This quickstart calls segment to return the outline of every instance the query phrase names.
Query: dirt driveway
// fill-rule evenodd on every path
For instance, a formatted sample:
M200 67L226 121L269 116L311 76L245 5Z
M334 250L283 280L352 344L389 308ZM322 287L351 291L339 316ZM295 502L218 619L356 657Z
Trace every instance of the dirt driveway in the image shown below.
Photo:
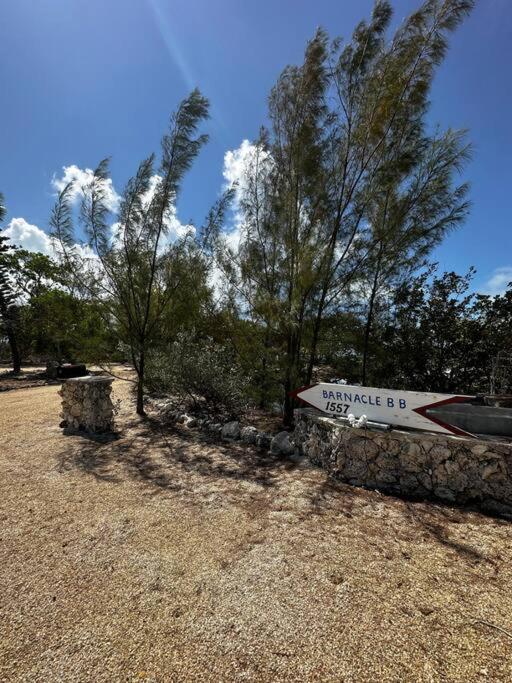
M248 447L215 445L194 431L166 429L154 422L133 420L125 383L116 382L113 389L123 400L120 438L106 442L61 434L57 387L41 387L0 394L0 680L37 682L170 681L512 681L512 523L463 510L424 503L412 503L331 482L321 470L288 461L275 461Z

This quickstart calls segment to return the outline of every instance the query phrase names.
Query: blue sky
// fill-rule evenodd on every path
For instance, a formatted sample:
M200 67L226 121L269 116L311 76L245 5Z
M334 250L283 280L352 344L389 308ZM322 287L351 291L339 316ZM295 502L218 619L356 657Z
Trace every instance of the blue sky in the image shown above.
M349 37L356 23L371 12L372 0L158 0L2 0L0 7L0 82L3 96L0 111L0 189L6 195L10 220L17 218L45 230L53 200L52 176L61 176L63 166L93 167L103 157L112 155L112 176L119 192L142 158L158 147L170 113L195 84L212 100L212 118L206 127L212 139L186 179L177 209L180 221L200 223L221 188L225 152L238 148L244 139L253 139L266 117L266 96L284 65L301 61L305 43L319 24L332 34ZM443 268L464 272L471 265L478 267L477 288L495 290L512 276L512 228L510 215L512 138L510 119L512 108L512 3L508 0L477 0L475 11L452 39L450 52L435 81L430 118L432 124L468 128L476 151L465 175L471 183L472 213L465 226L450 236L434 255ZM419 4L414 0L395 0L395 24Z

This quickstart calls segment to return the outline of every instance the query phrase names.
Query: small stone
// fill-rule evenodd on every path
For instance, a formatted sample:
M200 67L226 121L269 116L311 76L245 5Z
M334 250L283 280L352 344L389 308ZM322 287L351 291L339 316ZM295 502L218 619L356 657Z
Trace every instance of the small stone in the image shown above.
M272 438L270 435L264 432L259 432L256 438L256 445L260 448L268 449L270 446Z
M273 454L278 454L289 455L293 454L294 450L294 446L290 440L290 435L287 431L282 431L273 437L271 441L270 450Z
M429 456L434 463L441 463L450 458L451 454L449 449L440 445L436 445L431 448L429 452Z
M494 475L501 472L499 464L497 461L494 461L489 464L483 468L482 477L485 481L489 479Z
M418 487L418 478L411 473L404 473L400 478L400 485L404 493L413 493Z
M379 446L370 439L358 435L350 440L350 453L354 456L366 461L377 457L379 453ZM392 456L388 456L392 459L391 462L394 462L395 458ZM353 435L353 432L349 433Z
M274 402L271 406L271 414L275 416L279 416L282 415L283 410L281 404Z
M307 463L307 459L305 455L296 447L294 450L294 453L290 456L290 460L296 464L300 464Z
M71 406L70 413L73 417L78 417L81 413L81 406L77 403Z
M397 480L397 476L393 472L385 471L377 471L375 474L376 481L380 484L394 484Z
M456 497L453 491L446 487L442 486L436 486L434 490L435 495L444 500L451 502L455 502Z
M231 441L236 440L240 438L240 426L238 421L232 421L225 424L222 428L221 435L223 440Z
M243 442L255 445L258 433L257 429L253 426L245 426L241 431L240 437Z

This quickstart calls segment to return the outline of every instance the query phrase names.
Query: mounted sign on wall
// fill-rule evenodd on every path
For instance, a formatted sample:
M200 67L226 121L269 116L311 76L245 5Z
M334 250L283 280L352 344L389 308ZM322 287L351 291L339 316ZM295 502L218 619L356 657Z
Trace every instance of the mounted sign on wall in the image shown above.
M397 426L465 436L473 436L472 434L449 423L429 411L450 404L471 402L475 397L467 396L391 390L378 388L322 383L307 387L303 387L293 392L293 396L309 405L333 416L346 417L351 414L357 417L366 415L369 420Z

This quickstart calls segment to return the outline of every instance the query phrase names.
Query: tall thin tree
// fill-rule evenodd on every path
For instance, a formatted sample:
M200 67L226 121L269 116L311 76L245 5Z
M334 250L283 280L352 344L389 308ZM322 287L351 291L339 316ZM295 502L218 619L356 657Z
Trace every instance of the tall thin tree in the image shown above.
M142 161L135 176L129 181L124 191L114 229L109 225L108 186L108 160L103 160L98 166L90 183L84 187L79 219L86 236L90 257L76 245L72 207L73 187L69 184L61 192L51 217L52 235L79 289L88 296L96 298L102 305L105 321L117 330L120 339L128 346L137 377L137 413L144 414L144 383L147 354L158 328L158 324L181 281L172 265L175 257L182 253L189 236L167 246L166 240L172 225L174 208L183 178L207 140L206 134L198 134L198 127L208 116L209 103L196 88L181 104L171 119L169 131L162 139L161 148L162 153L159 168L155 172L153 155Z
M401 25L390 41L386 37L392 15L391 2L376 0L370 22L360 22L347 46L337 40L329 47L326 34L320 30L307 47L303 65L284 69L269 98L270 128L263 145L272 162L269 166L272 192L254 192L250 210L242 204L243 220L240 247L231 254L239 264L230 274L240 273L241 297L248 301L251 316L259 317L253 301L273 300L272 323L280 349L285 422L293 421L293 402L289 391L300 383L310 383L323 319L341 307L349 285L362 276L384 243L382 230L372 230L373 217L386 192L396 191L400 197L413 183L424 146L428 97L435 71L446 53L449 35L470 11L474 0L428 0ZM451 187L453 173L460 163L460 156L447 161L447 188L439 187L438 198L451 197L463 205L464 197ZM401 202L401 234L409 227L419 202ZM255 228L254 207L262 197L266 198L268 219ZM271 292L265 272L269 264L277 269L271 282L279 285ZM415 248L410 230L409 251L424 248L418 232ZM385 229L396 233L396 221L385 220ZM439 210L433 225L446 212ZM385 243L392 246L397 242L390 237ZM431 195L435 195L435 183L431 184ZM432 199L430 207L440 206Z
M18 319L18 314L16 302L16 295L13 290L12 281L9 274L9 270L5 261L2 256L10 253L15 247L9 243L9 238L0 234L0 319L3 324L8 341L11 353L13 372L18 374L21 370L21 358L18 341L17 327ZM0 192L0 221L4 220L6 213L6 209L4 197Z

